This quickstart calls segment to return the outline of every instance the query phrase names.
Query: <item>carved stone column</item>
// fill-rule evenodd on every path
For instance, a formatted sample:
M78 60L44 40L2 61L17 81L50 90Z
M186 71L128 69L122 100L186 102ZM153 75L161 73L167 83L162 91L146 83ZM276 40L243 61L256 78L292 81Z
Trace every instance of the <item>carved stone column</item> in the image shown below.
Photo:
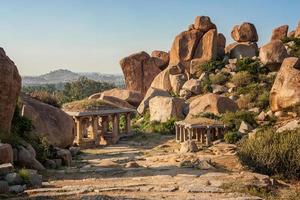
M131 131L131 122L130 113L126 113L125 115L126 119L125 132L127 134L129 134Z
M114 114L113 116L113 120L112 135L112 142L115 144L117 142L119 133L119 114Z
M76 131L76 142L79 146L82 142L82 126L80 117L75 117Z

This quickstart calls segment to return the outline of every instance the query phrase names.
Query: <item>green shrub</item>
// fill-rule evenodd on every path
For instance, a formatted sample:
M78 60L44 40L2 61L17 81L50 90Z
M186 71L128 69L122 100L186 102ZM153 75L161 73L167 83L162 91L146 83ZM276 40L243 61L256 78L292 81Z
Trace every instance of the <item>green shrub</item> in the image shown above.
M234 144L238 142L242 137L240 133L236 132L227 132L226 134L225 132L224 138L225 142L230 144Z
M207 112L203 112L198 114L193 116L195 118L197 118L202 117L211 119L218 120L221 118L213 113Z
M231 82L232 82L238 87L246 86L247 85L254 81L254 76L249 73L250 72L244 71L242 71L237 73L231 78Z
M28 183L30 178L30 175L28 170L24 168L23 168L19 170L18 173L21 178L22 178L23 182Z
M201 81L200 86L202 94L203 93L209 93L213 91L213 90L211 86L211 82L209 78L205 78Z
M30 95L30 96L44 103L51 105L55 107L59 108L62 106L59 103L59 101L56 95L50 93L46 91L34 91L28 94Z
M261 64L259 60L254 60L251 58L246 57L246 58L239 59L236 64L237 68L236 70L237 72L246 71L250 73L251 74L258 74L261 66Z
M291 51L290 50L290 55L296 57L300 57L300 38L291 38L287 37L283 39L282 38L283 43L284 43L288 46ZM292 42L292 44L287 44L291 42Z
M230 76L230 75L231 74L222 72L220 73L215 74L211 74L210 73L209 78L212 84L223 84L225 83L229 80Z
M255 170L260 173L264 173L270 175L279 175L288 178L300 178L300 130L288 131L281 133L276 133L274 129L269 128L261 131L257 133L255 138L249 138L244 140L240 142L238 149L238 156L242 163Z
M215 72L216 69L220 69L224 68L225 64L225 62L218 60L211 60L213 61L208 61L199 65L199 72L206 72L208 73Z
M266 109L269 105L269 91L265 91L257 97L257 101L256 106L261 107L259 108Z
M242 111L232 112L227 112L222 115L220 119L226 126L229 131L238 131L240 125L242 121L244 121L251 125L252 127L256 127L257 125L256 121L255 120L255 113L249 111L241 110Z

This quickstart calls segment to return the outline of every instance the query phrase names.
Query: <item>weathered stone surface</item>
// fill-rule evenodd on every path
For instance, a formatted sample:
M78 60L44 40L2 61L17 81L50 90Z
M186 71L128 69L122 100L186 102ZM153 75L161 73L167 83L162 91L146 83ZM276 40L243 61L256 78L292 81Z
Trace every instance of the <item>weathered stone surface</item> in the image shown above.
M258 40L258 35L255 27L253 24L246 22L239 25L234 26L232 31L231 33L231 37L237 42L257 42Z
M2 130L3 134L7 134L10 132L11 124L11 120L12 120L16 104L20 91L21 87L21 78L18 72L18 70L13 61L6 55L5 51L1 48L0 49L0 130Z
M261 47L260 50L259 56L260 60L263 64L275 69L278 68L285 58L288 57L288 54L286 49L282 41L280 40L274 40Z
M239 131L241 133L249 133L252 129L253 131L253 127L251 125L244 121L241 122L238 132Z
M57 148L55 148L57 157L61 159L62 160L62 164L66 166L71 166L72 162L72 156L69 150L65 149Z
M257 55L258 51L258 48L256 43L250 43L244 42L246 43L233 43L228 45L225 49L225 53L232 59L236 58L239 59L244 57L248 57L251 58Z
M8 182L9 185L17 185L22 183L22 179L18 173L10 173L6 175L4 179Z
M290 38L294 38L295 36L295 30L291 31L290 31L287 36Z
M169 92L163 90L150 87L147 92L143 100L139 106L137 110L138 112L138 113L142 114L147 110L145 109L149 108L149 101L153 98L157 96L162 96L171 97L171 94L170 96Z
M158 62L157 66L162 70L164 70L168 65L170 60L170 56L168 52L160 51L156 50L152 52L151 55L154 59L155 58L159 59Z
M12 148L10 144L4 144L0 143L0 164L7 163L13 163L13 152Z
M25 147L21 146L20 146L18 150L18 162L19 166L24 167L31 169L39 170L43 170L45 169L43 165L38 161L36 159L34 154L33 154L28 150Z
M299 20L298 25L295 31L294 37L296 38L300 38L300 22Z
M72 118L64 112L57 108L34 99L26 95L22 95L23 108L23 112L24 116L32 120L32 123L34 128L32 132L33 133L40 137L46 137L49 143L54 146L63 147L71 146L73 142L75 137L74 128L74 122Z
M182 143L181 142L180 153L188 153L197 152L198 150L198 148L195 142L196 141L186 141Z
M126 101L113 96L108 96L104 94L101 94L100 98L99 99L104 101L117 107L122 108L128 108L135 109L135 107L130 104Z
M238 108L236 103L232 100L226 97L225 97L210 93L204 95L195 97L191 102L189 106L189 112L187 118L192 117L202 112L208 112L213 113L217 115L223 113L227 111L235 112Z
M212 92L212 93L217 94L221 94L229 91L228 90L225 86L221 85L213 84L211 86L213 91Z
M222 58L223 58L225 54L226 40L225 36L221 33L218 33L217 38L217 57Z
M177 74L175 75L170 75L170 81L173 93L177 95L179 94L180 90L184 84L187 80L187 78L185 74Z
M79 154L80 150L80 147L77 147L73 146L69 148L69 150L71 153L71 154L73 157Z
M182 89L183 89L187 90L196 95L200 94L201 90L201 86L200 85L201 81L197 79L191 79L187 81L186 81L183 86Z
M192 95L191 91L185 89L181 89L179 93L179 96L184 99L186 100L192 96Z
M199 41L203 34L204 33L198 30L191 30L189 31L185 31L176 36L176 37L172 45L170 53L170 64L177 64L181 62L182 63L189 61L192 59L197 46Z
M9 192L9 187L7 182L5 181L1 181L0 179L0 194L5 194Z
M280 110L287 109L288 109L296 105L299 105L300 101L300 89L299 91L300 83L300 59L295 57L291 57L285 59L282 64L275 80L272 88L270 94L270 107L273 112Z
M283 25L278 27L274 29L273 28L271 39L271 41L276 40L280 40L286 37L287 37L287 35L289 27L288 25Z
M143 95L140 92L136 91L129 90L117 88L113 88L115 89L108 90L101 93L97 93L90 96L89 99L98 99L102 96L100 95L108 96L112 96L125 101L132 105L137 107L143 99Z
M215 24L211 22L210 17L206 16L198 16L195 18L194 27L194 28L204 33L205 33L210 30L212 29L216 29L216 25Z
M125 168L137 168L141 167L139 164L133 161L126 163Z
M139 53L133 54L127 57L123 58L120 62L121 67L125 78L126 88L127 89L142 92L140 93L145 94L149 87L150 87L151 83L156 76L161 71L158 67L156 63L158 59L152 58L145 52L141 52Z
M36 173L30 173L29 180L29 186L36 188L38 188L42 186L42 176Z
M170 92L172 91L172 87L171 85L170 78L169 67L167 68L158 74L154 79L151 85L152 88L156 88L162 90Z
M276 132L280 132L278 133L289 130L294 130L300 128L300 120L294 119L296 120L293 120L289 122L283 126L279 128L278 128Z
M218 37L217 30L215 29L211 29L203 35L204 36L200 39L195 51L193 58L194 59L200 59L203 61L207 61L212 60L217 58L218 48L218 42L217 44Z
M6 163L4 164L0 164L0 176L5 175L13 171L14 169L13 165L10 163Z
M170 97L156 96L149 101L150 117L150 121L166 122L168 120L172 118L175 118L180 119L184 118L183 112L184 104L185 106L184 100L178 98L172 97Z
M9 187L9 192L12 193L21 193L26 189L26 185L14 185Z

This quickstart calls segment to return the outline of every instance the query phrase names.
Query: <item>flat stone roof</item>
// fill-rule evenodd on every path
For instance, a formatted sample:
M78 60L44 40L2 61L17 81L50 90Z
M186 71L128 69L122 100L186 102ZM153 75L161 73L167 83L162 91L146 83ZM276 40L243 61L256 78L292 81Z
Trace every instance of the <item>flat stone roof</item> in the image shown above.
M197 118L193 118L187 119L181 121L175 122L175 124L185 126L185 128L213 128L211 127L218 128L225 128L225 125L220 121L212 119L201 117Z
M67 114L74 117L87 116L107 116L113 114L133 113L134 113L137 111L133 109L117 108L119 109L109 109L103 110L85 111L70 111L64 110Z

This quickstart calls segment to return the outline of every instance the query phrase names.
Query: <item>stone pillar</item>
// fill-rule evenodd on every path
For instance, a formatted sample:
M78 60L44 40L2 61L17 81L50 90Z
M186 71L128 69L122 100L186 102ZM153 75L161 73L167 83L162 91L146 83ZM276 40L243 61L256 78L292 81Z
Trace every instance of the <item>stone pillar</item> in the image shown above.
M193 138L193 130L194 129L190 128L188 129L189 139L191 142Z
M100 139L99 143L102 145L106 145L108 144L108 140L107 142L105 136L106 135L108 131L109 121L109 117L107 116L102 116L101 119L101 132L99 136L99 141Z
M210 146L211 142L211 132L210 127L208 127L206 133L206 145L209 146Z
M184 126L183 125L179 125L179 129L180 133L179 132L180 136L180 142L184 142Z
M114 114L113 116L113 120L112 135L112 142L115 144L117 142L119 133L119 114Z
M93 127L92 134L92 139L95 139L93 140L97 139L98 135L98 117L94 116L96 117L92 117L92 129Z
M200 135L199 128L196 128L195 131L196 141L199 142L200 140L200 136L199 138Z
M175 124L175 130L176 138L176 142L179 142L180 140L180 126L177 124Z
M131 131L131 121L130 114L132 113L126 113L125 115L126 119L125 132L127 134L129 134Z
M79 146L81 144L82 140L82 127L81 120L78 116L78 118L75 118L76 130L76 142Z

